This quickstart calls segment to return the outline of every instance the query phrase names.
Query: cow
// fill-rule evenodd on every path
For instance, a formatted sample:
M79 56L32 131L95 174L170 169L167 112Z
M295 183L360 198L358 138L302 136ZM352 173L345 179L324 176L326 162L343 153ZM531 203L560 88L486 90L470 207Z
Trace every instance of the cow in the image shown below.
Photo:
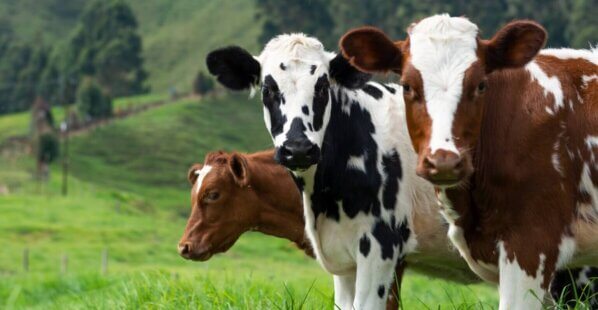
M226 252L242 234L248 231L258 231L265 234L290 240L308 256L313 257L313 253L304 232L303 207L299 191L287 169L274 162L274 149L250 154L218 151L206 154L203 164L195 164L188 170L188 179L191 185L191 212L178 246L179 254L186 259L202 261L208 260L216 253ZM440 214L431 208L414 208L413 213L414 232L418 237L417 253L408 254L405 265L395 266L395 278L386 305L386 309L398 309L399 291L405 266L427 275L464 284L477 283L479 279L470 269L446 237L447 226ZM598 268L586 267L578 270L559 272L551 285L551 293L555 300L567 301L576 298L574 293L566 288L572 284L576 285L577 293L585 292L588 299L595 290L588 281L598 275Z
M354 29L345 34L340 42L342 52L352 65L366 72L394 72L400 75L406 109L406 118L396 118L396 122L407 123L413 146L418 154L416 173L435 186L442 205L441 212L450 224L449 237L474 272L487 281L499 283L500 309L539 309L555 270L563 267L598 263L598 50L542 49L546 40L546 31L538 23L525 20L513 21L502 28L489 40L481 39L476 25L465 18L442 14L426 18L410 26L406 40L393 42L380 30L370 27Z
M261 86L264 120L276 148L275 159L292 171L303 198L306 233L319 263L325 270L334 275L335 303L342 309L381 309L385 305L395 268L416 245L417 239L412 226L412 205L414 201L427 205L437 203L432 186L419 180L414 172L416 159L410 144L406 126L393 120L403 117L402 98L397 95L398 85L368 82L372 76L359 71L349 64L342 55L325 51L323 46L317 39L301 34L282 34L269 41L258 57L237 46L227 47L210 52L206 59L208 70L226 87L234 90L255 89ZM397 136L396 132L403 132L404 136Z

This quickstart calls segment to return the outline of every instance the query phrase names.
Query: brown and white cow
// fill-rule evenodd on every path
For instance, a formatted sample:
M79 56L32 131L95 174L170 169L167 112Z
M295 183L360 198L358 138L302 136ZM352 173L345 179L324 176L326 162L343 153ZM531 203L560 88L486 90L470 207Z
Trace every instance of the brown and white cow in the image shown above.
M351 30L340 40L341 49L352 64L366 72L394 72L400 75L406 107L406 119L413 145L418 154L417 173L434 184L443 204L441 212L450 223L449 236L474 272L486 280L500 283L500 309L538 309L556 268L583 263L597 264L598 257L598 50L549 49L540 51L546 41L546 31L533 21L516 21L508 24L488 40L481 39L476 25L465 18L436 15L411 25L406 40L393 42L380 30L368 27Z

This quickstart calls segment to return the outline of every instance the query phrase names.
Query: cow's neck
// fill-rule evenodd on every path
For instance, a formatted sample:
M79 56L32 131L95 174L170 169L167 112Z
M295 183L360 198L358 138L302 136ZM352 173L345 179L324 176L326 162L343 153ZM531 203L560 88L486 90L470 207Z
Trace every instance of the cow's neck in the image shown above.
M264 161L258 164L253 161L248 162L251 178L251 186L255 191L259 191L257 196L261 198L261 205L259 209L258 225L256 230L266 234L290 240L295 243L309 255L312 255L309 245L305 238L304 231L303 209L299 193L293 192L295 185L288 181L289 177L287 171L283 169L273 161L272 156L268 153Z

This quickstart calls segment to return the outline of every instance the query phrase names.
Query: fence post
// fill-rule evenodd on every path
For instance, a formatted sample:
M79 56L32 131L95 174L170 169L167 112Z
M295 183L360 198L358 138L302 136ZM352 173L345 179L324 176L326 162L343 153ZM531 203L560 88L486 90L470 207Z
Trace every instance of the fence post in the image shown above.
M108 270L108 250L106 247L102 252L102 256L101 273L102 275L106 275Z
M22 261L23 269L26 272L30 271L29 270L29 249L27 248L25 248L23 252L23 259Z
M61 261L61 272L63 275L67 274L68 270L68 256L67 254L63 254Z

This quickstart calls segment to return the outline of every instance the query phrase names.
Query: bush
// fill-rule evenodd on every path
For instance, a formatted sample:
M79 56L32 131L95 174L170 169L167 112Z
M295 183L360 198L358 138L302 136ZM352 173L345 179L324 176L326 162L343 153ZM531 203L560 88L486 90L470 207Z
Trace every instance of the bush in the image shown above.
M199 72L196 77L193 83L193 90L194 94L201 95L203 95L208 93L212 91L214 87L214 83L212 79L202 72Z
M80 113L87 119L99 119L108 117L112 115L112 100L92 78L86 78L81 84L77 92L77 100Z
M37 152L37 158L38 162L44 163L48 164L53 162L57 158L59 154L59 141L55 134L51 133L44 133L39 138Z

